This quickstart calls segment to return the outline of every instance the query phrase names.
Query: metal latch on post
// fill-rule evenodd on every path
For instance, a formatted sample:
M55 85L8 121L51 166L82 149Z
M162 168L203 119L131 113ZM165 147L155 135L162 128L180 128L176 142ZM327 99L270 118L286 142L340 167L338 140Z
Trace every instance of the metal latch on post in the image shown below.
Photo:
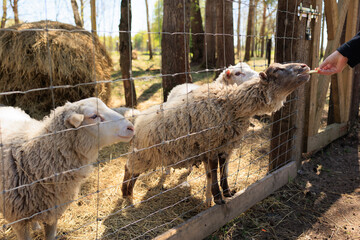
M301 21L303 17L307 19L306 30L305 34L305 38L306 40L310 40L312 39L311 26L310 26L312 18L313 20L314 18L316 23L317 21L319 16L321 16L321 14L318 10L318 6L317 5L315 9L312 8L312 5L310 5L310 8L303 7L301 2L300 5L298 7L298 12L299 20Z

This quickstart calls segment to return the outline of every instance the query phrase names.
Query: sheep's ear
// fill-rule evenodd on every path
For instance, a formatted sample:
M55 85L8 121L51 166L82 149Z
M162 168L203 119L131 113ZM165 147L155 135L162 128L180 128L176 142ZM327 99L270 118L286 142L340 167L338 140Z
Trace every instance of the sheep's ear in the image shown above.
M265 72L260 72L259 75L262 81L263 80L264 82L268 82L268 78Z
M73 113L73 114L69 116L66 120L71 126L76 128L80 126L84 119L84 115L76 113Z
M231 70L230 72L229 68L226 72L226 75L229 79L231 75Z

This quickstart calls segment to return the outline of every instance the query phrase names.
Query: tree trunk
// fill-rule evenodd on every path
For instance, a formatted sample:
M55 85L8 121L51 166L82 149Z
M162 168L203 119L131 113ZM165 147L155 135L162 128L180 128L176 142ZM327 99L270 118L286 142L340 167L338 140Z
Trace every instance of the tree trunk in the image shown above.
M324 55L324 26L325 18L325 14L323 11L322 21L321 36L320 52L320 59L323 59Z
M80 0L80 6L81 4L80 9L81 20L83 24L84 22L84 0Z
M3 28L5 27L6 22L7 18L6 20L7 14L7 1L5 0L3 0L3 13L1 21L1 25L0 27Z
M238 60L240 60L241 56L241 46L240 31L240 27L241 21L240 23L241 17L241 0L239 0L238 7L238 11L237 28L237 52Z
M18 0L13 0L13 4L12 5L10 0L10 3L14 13L14 20L15 24L19 24L18 8Z
M197 64L201 64L204 57L205 44L204 33L204 32L202 24L201 10L199 4L199 0L191 0L191 20L192 46L190 50L193 55L192 59L192 63Z
M217 2L217 17L216 15L217 21L216 28L217 32L216 41L216 47L217 59L216 64L217 68L223 68L229 66L230 64L234 65L234 54L233 31L233 21L232 6L232 2L223 0Z
M120 32L119 34L120 36L120 64L122 76L124 87L126 106L129 107L133 107L137 105L135 88L133 80L131 78L132 53L131 38L131 0L121 0L121 16L119 28Z
M256 27L257 23L256 24L257 14L257 10L256 6L258 5L259 0L255 0L254 11L253 21L254 25L253 23L253 28L252 32L253 32L252 36L251 47L251 57L254 57L255 55L255 54L257 47L257 43L256 39L257 40L255 36L257 35L257 31Z
M151 33L149 18L148 2L149 1L145 0L146 10L147 23L148 35L148 47L149 55L149 59L152 59L153 57L152 48L151 39L151 35L150 31Z
M244 61L250 61L251 45L254 33L253 31L254 29L254 24L255 6L255 1L253 0L249 0L249 9L248 18L246 39L245 48L245 52Z
M207 63L207 68L211 68L215 67L216 63L216 41L215 37L216 29L216 0L206 0L205 19L205 48L204 63Z
M187 34L163 34L161 39L162 59L162 67L163 81L163 87L164 101L166 101L168 94L171 90L171 89L177 85L185 83L191 83L192 81L191 75L188 72L190 71L189 58L189 38ZM163 22L162 31L170 33L181 32L189 32L190 18L190 0L185 0L185 7L184 4L184 0L164 0L163 13ZM178 73L174 76L167 76L167 75Z
M78 6L76 0L71 0L71 4L74 16L74 18L76 26L81 27L82 29L83 25L83 24L80 17L79 12Z
M260 56L262 57L264 56L265 48L265 28L267 19L266 12L267 7L266 0L263 0L263 8L262 23L260 31L261 47L261 52Z
M94 34L97 35L96 19L96 5L95 0L90 0L91 12L91 28Z

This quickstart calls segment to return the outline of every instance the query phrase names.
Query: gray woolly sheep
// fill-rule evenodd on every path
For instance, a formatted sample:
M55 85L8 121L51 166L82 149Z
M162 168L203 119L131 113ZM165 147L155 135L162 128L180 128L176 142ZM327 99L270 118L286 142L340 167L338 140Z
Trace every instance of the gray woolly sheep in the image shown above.
M257 77L259 73L251 69L249 65L243 62L239 62L237 65L229 67L222 72L215 81L215 82L227 85L236 84L240 85L244 82L249 80L254 77ZM185 95L196 89L200 87L200 86L195 84L189 83L183 83L185 84L178 85L172 89L168 96L167 101L170 101L178 96Z
M164 167L183 168L203 162L206 170L207 181L206 202L210 205L212 192L216 204L224 204L217 180L217 174L218 162L220 166L220 184L222 188L224 197L230 197L234 194L229 188L227 180L227 171L226 167L229 156L234 148L238 147L249 125L249 119L256 114L270 113L279 109L289 94L299 86L309 80L309 68L304 64L293 63L291 64L273 64L264 72L260 73L259 77L255 78L240 85L226 85L215 83L200 87L192 91L188 96L188 104L184 104L181 96L164 104L162 109L157 105L146 110L135 120L136 136L133 141L135 152L130 155L125 166L125 172L122 187L123 196L132 198L134 184L141 173L160 167L163 163Z
M0 165L1 175L4 181L0 188L3 192L0 198L0 207L5 219L11 223L18 239L31 239L29 223L39 222L44 223L46 239L54 239L56 235L57 220L63 213L72 200L76 197L81 184L89 175L93 168L92 164L97 160L99 148L118 142L127 142L131 140L134 134L134 126L121 115L111 110L100 100L96 98L90 98L72 103L67 103L63 106L57 108L41 121L32 119L20 109L9 107L0 107L0 130L3 146L1 150L3 165Z

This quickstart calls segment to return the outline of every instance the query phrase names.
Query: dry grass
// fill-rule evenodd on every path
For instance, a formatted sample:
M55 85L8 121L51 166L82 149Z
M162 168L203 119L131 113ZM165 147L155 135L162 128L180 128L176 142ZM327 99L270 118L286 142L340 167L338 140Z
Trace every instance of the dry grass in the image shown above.
M147 239L152 238L194 216L204 210L205 190L206 181L203 166L194 169L187 179L189 186L182 184L186 179L187 169L173 170L167 176L162 168L154 172L141 175L135 186L133 204L122 198L121 187L126 159L131 152L128 145L119 143L101 150L99 159L102 163L98 164L93 173L83 186L79 194L79 199L74 201L60 219L58 225L58 234L62 235L59 239L86 239L93 238L116 239L130 239L134 238ZM263 122L253 120L254 126L250 128L241 145L233 153L229 166L229 183L232 188L238 191L245 188L263 177L267 174L270 130ZM161 79L158 78L159 56L155 56L155 61L146 61L147 56L140 55L138 60L134 61L134 76L156 76L149 80L136 80L135 84L138 96L141 100L137 109L141 110L162 102ZM122 82L113 83L113 88L111 105L115 107L124 104L122 88ZM193 75L194 81L202 84L212 81L214 75L207 73ZM0 233L0 238L14 239L14 234L8 229ZM42 239L42 233L38 233L35 239ZM144 71L148 68L154 68L150 71ZM5 224L4 219L0 223ZM117 77L115 72L113 78Z

